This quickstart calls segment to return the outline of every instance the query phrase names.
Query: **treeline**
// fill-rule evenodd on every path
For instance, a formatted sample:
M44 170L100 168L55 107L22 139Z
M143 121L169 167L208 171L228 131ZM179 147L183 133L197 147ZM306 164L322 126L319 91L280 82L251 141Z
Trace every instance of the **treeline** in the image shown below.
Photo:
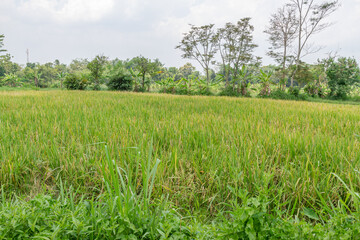
M182 57L187 59L194 60L203 68L202 72L197 71L193 64L188 63L179 68L173 67L166 68L158 59L153 60L140 56L125 60L116 59L110 60L101 54L91 60L85 59L75 59L68 65L61 63L57 60L47 64L27 63L25 67L11 61L11 54L0 56L0 86L18 87L61 88L80 90L99 90L104 89L134 91L140 92L149 91L157 91L169 93L210 95L214 94L230 96L255 96L279 98L304 98L308 96L314 97L346 99L350 96L358 95L359 67L355 59L330 55L326 58L319 60L314 64L308 64L303 61L304 56L315 53L318 49L309 43L312 36L330 26L324 20L339 7L338 1L322 2L314 1L289 0L289 2L280 8L271 17L265 31L271 46L267 54L275 60L276 64L262 67L261 57L253 55L254 50L258 47L253 38L254 28L251 24L251 18L244 18L234 23L227 23L222 27L216 29L214 24L199 26L191 25L190 31L184 34L183 38L176 48L183 52ZM4 35L0 35L0 51L4 51L3 46Z

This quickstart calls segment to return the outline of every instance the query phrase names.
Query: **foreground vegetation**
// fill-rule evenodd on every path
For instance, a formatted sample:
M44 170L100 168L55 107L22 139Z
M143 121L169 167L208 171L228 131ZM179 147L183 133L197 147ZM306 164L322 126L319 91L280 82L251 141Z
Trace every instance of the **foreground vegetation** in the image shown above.
M1 186L0 235L8 238L33 236L64 237L89 239L131 236L138 238L158 239L166 232L179 239L240 238L285 238L333 238L337 234L349 238L358 236L359 222L359 137L360 110L358 106L260 99L197 97L166 95L104 92L30 91L0 91L0 109L1 113L0 132L0 182Z

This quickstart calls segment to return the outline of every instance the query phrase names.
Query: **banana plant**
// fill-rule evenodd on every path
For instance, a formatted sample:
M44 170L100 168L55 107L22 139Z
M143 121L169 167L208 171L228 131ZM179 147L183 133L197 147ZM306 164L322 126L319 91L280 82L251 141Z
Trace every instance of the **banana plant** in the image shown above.
M157 83L160 87L161 86L163 92L170 92L174 93L175 92L175 88L180 84L180 81L175 81L175 76L173 77L169 77L160 81L156 81L156 85Z
M251 74L245 65L243 65L241 69L237 71L237 74L235 74L235 70L232 70L232 73L233 77L231 80L233 91L237 91L239 93L244 96L248 95L249 88L251 84L251 83L247 81Z
M261 90L260 95L265 96L269 96L271 94L271 90L270 85L274 83L271 80L271 78L273 74L273 72L266 72L261 69L260 68L260 73L259 78L261 85L262 89Z
M64 72L59 72L61 73L57 73L57 75L60 81L60 87L62 90L63 86L63 81L65 78L67 74Z
M140 83L142 75L141 73L135 71L131 68L130 67L129 71L131 75L135 80L134 83L135 87L135 91L139 90L141 85Z
M212 82L208 82L204 79L197 78L195 82L195 86L196 86L198 90L201 95L208 95L210 92L210 88L212 88L220 85L222 81L221 79L217 78Z
M35 71L34 76L34 82L36 87L40 87L40 81L43 74L44 73L40 73L37 71Z
M5 77L3 79L4 84L9 86L11 87L15 87L19 85L20 85L20 78L15 74L5 74Z
M179 87L187 92L188 94L193 92L194 91L193 87L196 86L196 85L198 81L198 77L190 75L189 78L181 78L180 81Z

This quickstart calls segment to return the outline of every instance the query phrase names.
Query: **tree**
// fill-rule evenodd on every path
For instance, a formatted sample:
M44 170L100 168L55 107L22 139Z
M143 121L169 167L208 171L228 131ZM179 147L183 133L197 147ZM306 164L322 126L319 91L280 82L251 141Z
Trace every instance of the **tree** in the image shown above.
M21 66L18 64L11 61L12 56L10 54L6 54L1 56L0 57L0 77L6 76L4 75L7 74L15 74L21 70Z
M75 59L70 63L69 67L70 73L83 72L88 71L87 64L88 66L89 62L87 59Z
M41 85L40 80L41 82L42 73L39 72L37 68L34 72L34 83L36 87L40 87Z
M69 90L85 90L88 84L88 83L87 79L77 74L71 73L67 75L64 82L64 86Z
M297 31L297 46L295 58L296 68L292 75L291 82L291 86L293 86L293 78L301 63L301 59L305 56L312 53L318 51L318 49L313 49L311 45L308 44L310 38L315 34L320 32L325 29L331 25L330 23L323 23L324 20L331 14L338 9L339 5L338 0L334 1L328 1L317 4L315 0L290 0L289 6L295 9L296 13Z
M3 48L4 44L3 41L5 37L3 34L1 35L0 36L0 54L2 52L6 52L5 48L4 50Z
M132 60L134 64L134 68L139 72L139 76L141 77L141 90L145 92L146 86L145 87L146 82L146 76L147 74L151 75L155 74L158 70L161 65L162 67L162 65L159 60L155 59L157 60L152 61L140 55L140 56L133 58Z
M218 49L218 37L216 33L213 28L215 24L211 24L198 27L190 24L191 28L188 33L184 33L184 36L182 40L176 48L181 50L183 52L182 57L183 58L196 60L203 68L206 74L207 83L210 84L210 76L209 72L210 66L213 62L213 60Z
M92 61L87 64L87 68L90 70L94 85L94 90L100 90L101 78L105 70L105 65L107 62L108 58L102 55L97 55Z
M298 22L296 16L295 8L290 5L286 5L278 9L276 13L272 15L270 20L270 24L264 32L269 35L269 41L271 46L267 55L275 59L281 66L281 82L288 82L285 80L287 77L287 70L292 64L294 56L289 55L292 44L296 38L298 27Z
M128 91L132 90L133 80L130 74L125 74L125 73L120 71L120 72L111 76L109 81L107 85L108 86L110 90L117 90Z
M230 78L232 72L232 78L237 78L243 66L251 62L254 58L252 54L257 45L253 43L253 35L254 27L250 23L251 18L243 18L237 22L237 24L230 23L226 23L225 27L218 30L218 45L224 68L226 85L228 85Z
M52 85L55 79L57 79L58 73L53 63L51 62L40 65L41 64L37 65L37 71L41 74L42 80L40 87L48 87Z
M360 81L360 73L359 66L354 58L347 58L341 57L343 58L339 58L337 62L333 61L330 66L327 70L328 82L329 87L331 91L330 94L333 97L341 99L346 99L349 94L351 90L351 86Z
M294 76L294 80L299 84L300 88L307 84L311 82L315 82L314 74L310 71L310 66L304 62L301 62L298 67L297 71L296 71ZM293 67L295 67L294 65Z
M195 74L196 68L190 63L186 63L185 65L179 68L179 72L181 76L182 77L188 79L194 72Z

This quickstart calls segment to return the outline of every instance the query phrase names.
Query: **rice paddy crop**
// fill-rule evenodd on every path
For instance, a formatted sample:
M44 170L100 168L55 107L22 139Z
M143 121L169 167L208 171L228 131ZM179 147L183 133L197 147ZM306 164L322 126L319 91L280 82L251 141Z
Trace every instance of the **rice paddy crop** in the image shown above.
M46 193L59 194L61 181L68 188L76 189L75 198L96 196L106 191L102 172L110 170L102 166L107 157L103 145L107 145L109 157L127 174L127 181L133 181L137 192L144 188L144 166L149 158L152 166L159 160L151 196L152 203L160 202L164 196L181 212L197 216L201 219L211 219L219 213L228 210L228 203L243 201L241 193L245 191L252 197L267 196L270 214L275 208L284 217L296 217L324 221L335 209L344 208L346 212L358 211L358 199L356 194L360 189L360 139L355 135L360 133L360 106L276 100L217 97L194 97L159 94L144 94L105 92L31 91L0 92L0 183L4 192L30 197ZM149 148L152 154L148 159Z

